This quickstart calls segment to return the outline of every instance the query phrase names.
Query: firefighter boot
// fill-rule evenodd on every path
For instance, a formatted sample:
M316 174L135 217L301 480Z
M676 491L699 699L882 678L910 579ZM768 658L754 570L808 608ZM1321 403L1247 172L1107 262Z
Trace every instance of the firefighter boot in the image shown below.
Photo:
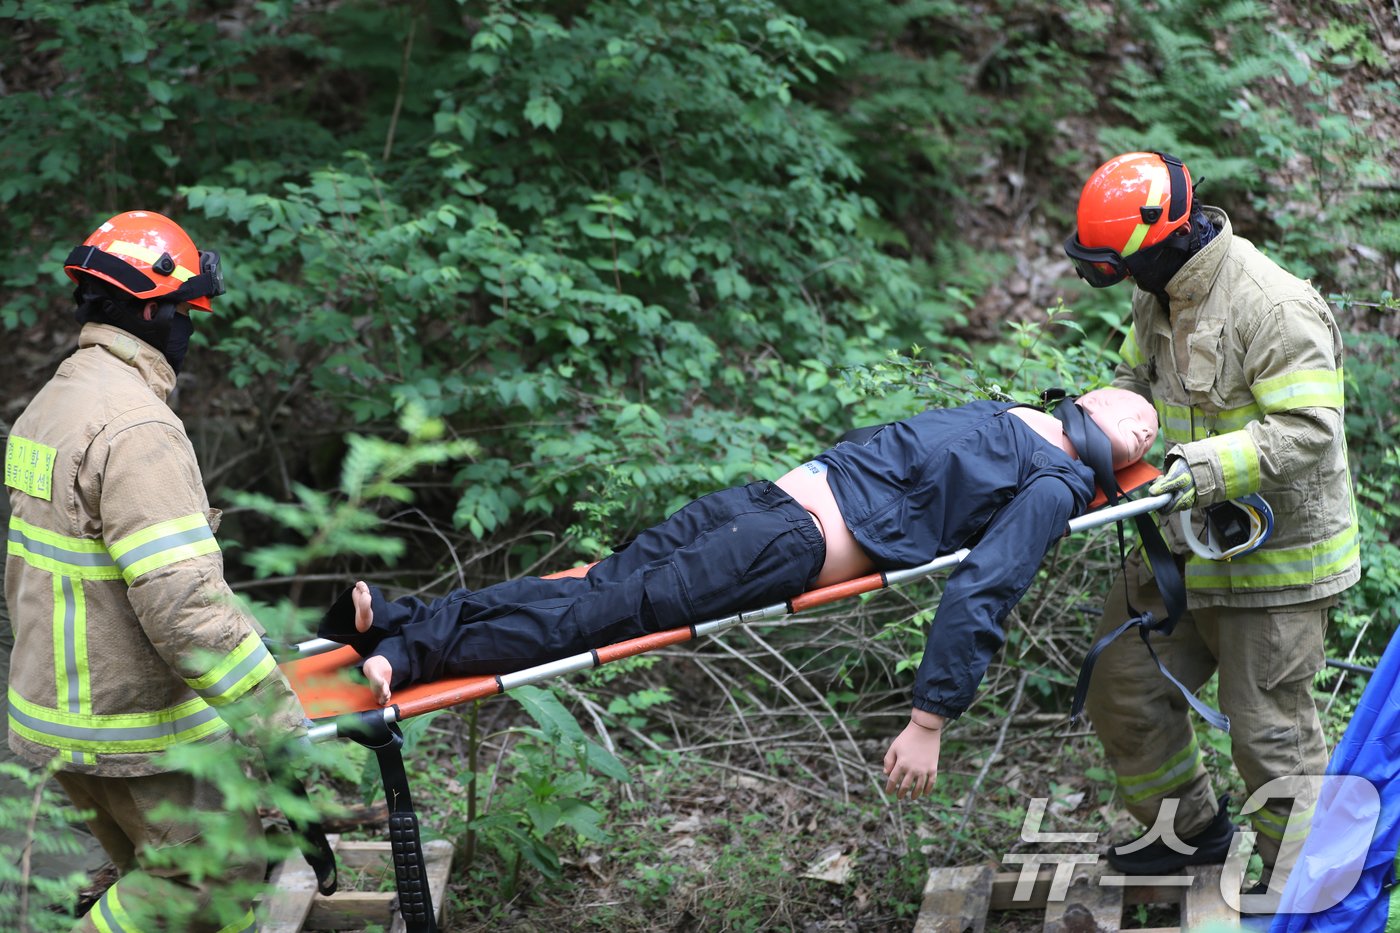
M1224 863L1229 853L1236 828L1227 813L1228 795L1221 795L1217 814L1206 827L1192 836L1179 840L1172 836L1154 838L1145 845L1141 844L1145 838L1156 831L1155 826L1131 842L1109 847L1106 858L1112 868L1126 875L1160 875L1171 874L1191 865Z

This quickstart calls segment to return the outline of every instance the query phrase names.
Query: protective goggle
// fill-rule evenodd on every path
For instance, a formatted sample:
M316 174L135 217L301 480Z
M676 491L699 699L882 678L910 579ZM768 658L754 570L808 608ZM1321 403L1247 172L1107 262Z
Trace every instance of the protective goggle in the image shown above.
M1246 554L1260 547L1271 537L1274 520L1272 509L1266 501L1255 492L1242 497L1208 507L1204 516L1205 541L1201 540L1196 533L1190 509L1177 514L1184 540L1194 553L1206 559L1228 561L1234 557Z
M215 298L225 294L225 289L220 256L216 251L199 251L200 273L186 280L176 291L162 297L169 301L187 301L193 298ZM169 254L162 254L161 261L168 260Z
M1138 251L1127 257L1123 257L1116 251L1109 248L1089 248L1080 244L1075 233L1065 241L1064 248L1074 266L1077 274L1093 288L1103 288L1118 283L1128 276L1139 277L1154 264L1164 248L1169 247L1184 249L1189 241L1189 231L1172 236L1150 247Z

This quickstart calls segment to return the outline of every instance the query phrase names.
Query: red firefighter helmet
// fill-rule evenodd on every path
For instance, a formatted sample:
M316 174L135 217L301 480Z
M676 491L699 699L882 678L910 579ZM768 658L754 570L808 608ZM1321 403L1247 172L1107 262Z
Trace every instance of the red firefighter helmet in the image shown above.
M1077 207L1077 231L1066 240L1065 249L1080 276L1095 287L1107 287L1132 274L1132 257L1161 244L1184 242L1189 236L1193 193L1190 173L1179 159L1164 153L1133 152L1116 156L1099 167L1084 184Z
M165 303L185 302L204 311L211 311L211 299L225 293L218 253L198 250L190 237L177 223L158 213L145 211L129 211L115 216L101 225L81 245L72 250L64 264L64 271L77 283L82 272L111 284L138 299L156 300Z

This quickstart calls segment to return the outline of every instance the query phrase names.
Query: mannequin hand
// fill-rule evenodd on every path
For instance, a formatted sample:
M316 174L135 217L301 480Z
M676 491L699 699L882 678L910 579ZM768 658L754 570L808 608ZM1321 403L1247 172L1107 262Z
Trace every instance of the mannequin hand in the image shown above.
M1196 501L1196 485L1188 463L1183 457L1176 457L1168 463L1166 472L1152 483L1148 488L1148 494L1154 496L1168 493L1173 497L1161 511L1165 513L1172 513L1192 508Z
M883 761L884 772L888 776L886 793L895 793L900 798L916 799L932 792L937 773L943 717L915 709L908 725L892 743Z

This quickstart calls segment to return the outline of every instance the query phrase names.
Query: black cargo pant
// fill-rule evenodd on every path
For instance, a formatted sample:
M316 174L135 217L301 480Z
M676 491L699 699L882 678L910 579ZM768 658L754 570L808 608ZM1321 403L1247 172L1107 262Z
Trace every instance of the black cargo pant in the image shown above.
M825 559L825 541L811 514L772 482L759 482L702 496L636 537L626 547L594 565L584 577L522 577L472 592L458 591L427 604L412 598L388 603L374 590L374 628L366 636L348 637L342 599L322 623L321 635L353 643L362 655L382 653L394 667L394 686L452 676L504 673L649 633L763 606L801 594L813 584Z

